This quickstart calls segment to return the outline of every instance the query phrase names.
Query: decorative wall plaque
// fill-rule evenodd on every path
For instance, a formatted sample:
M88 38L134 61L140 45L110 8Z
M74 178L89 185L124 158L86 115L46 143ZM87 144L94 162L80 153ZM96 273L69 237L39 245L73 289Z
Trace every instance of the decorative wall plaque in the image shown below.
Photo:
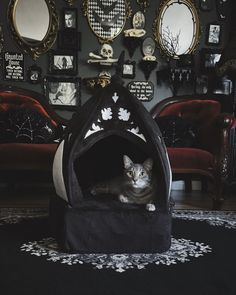
M23 81L24 79L24 54L22 53L9 52L5 52L4 55L4 64L3 75L5 80Z
M132 82L128 83L128 90L136 97L140 100L143 101L149 101L153 98L154 92L154 86L152 82L150 81L130 81Z

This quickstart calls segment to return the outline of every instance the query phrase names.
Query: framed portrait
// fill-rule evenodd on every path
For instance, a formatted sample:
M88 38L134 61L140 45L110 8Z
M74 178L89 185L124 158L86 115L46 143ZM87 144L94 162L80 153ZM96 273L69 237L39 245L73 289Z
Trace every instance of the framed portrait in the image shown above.
M76 75L77 73L77 54L76 52L56 51L50 51L49 54L49 73L56 74L61 74Z
M81 85L81 79L79 78L67 78L49 77L45 77L44 80L44 90L45 94L48 99L49 104L59 108L75 108L81 105L80 93Z
M58 32L58 39L57 37L58 48L62 50L67 50L80 51L81 49L81 32L77 32L76 30L63 30Z
M202 71L205 72L209 72L214 71L216 65L219 61L221 57L221 52L220 50L208 49L202 49L201 51L201 55Z
M123 64L122 71L122 77L124 78L128 78L133 79L135 76L135 61L131 62L132 61L127 61Z
M38 66L35 64L31 66L27 69L27 78L28 82L29 82L33 84L37 84L41 82L42 80L42 69Z
M63 9L62 22L62 27L65 29L77 29L77 9L75 8L65 8Z
M221 25L219 24L209 24L207 30L207 32L206 37L207 35L206 43L210 45L219 45L221 40Z

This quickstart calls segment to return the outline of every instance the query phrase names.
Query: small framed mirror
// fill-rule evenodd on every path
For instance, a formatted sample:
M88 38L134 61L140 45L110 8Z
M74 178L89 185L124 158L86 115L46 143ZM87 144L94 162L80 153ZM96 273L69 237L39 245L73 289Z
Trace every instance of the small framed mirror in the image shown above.
M58 15L56 9L54 0L11 0L9 4L8 13L8 18L10 26L10 29L14 38L22 50L26 53L30 54L33 59L35 59L49 50L52 46L56 40L59 23L58 20Z
M164 54L170 57L177 59L179 55L188 54L193 52L199 42L200 34L200 25L198 12L193 0L165 0L161 3L154 25L154 35L159 47Z
M115 38L121 33L125 25L127 18L131 16L131 11L129 3L127 1L129 0L109 0L111 1L103 0L83 0L84 14L87 17L89 25L91 29L98 38L101 43L106 43L113 40Z

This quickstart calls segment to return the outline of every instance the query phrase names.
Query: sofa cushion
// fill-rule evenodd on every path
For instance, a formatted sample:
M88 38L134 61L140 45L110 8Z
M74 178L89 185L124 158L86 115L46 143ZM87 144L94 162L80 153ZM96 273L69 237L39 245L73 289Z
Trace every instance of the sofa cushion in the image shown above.
M1 143L17 142L22 143L48 143L53 141L58 137L57 128L52 122L49 118L44 115L37 110L29 107L16 107L8 109L6 112L2 112L2 116L0 116L0 127L1 131L0 140Z
M161 130L164 141L167 147L194 147L196 144L196 132L197 132L195 127L190 121L174 115L169 115L171 116L157 117L156 116L155 120Z
M207 151L201 149L191 148L175 148L169 147L167 149L171 167L172 168L174 172L185 172L188 170L199 172L201 170L207 171L211 172L214 164L214 158L212 154Z

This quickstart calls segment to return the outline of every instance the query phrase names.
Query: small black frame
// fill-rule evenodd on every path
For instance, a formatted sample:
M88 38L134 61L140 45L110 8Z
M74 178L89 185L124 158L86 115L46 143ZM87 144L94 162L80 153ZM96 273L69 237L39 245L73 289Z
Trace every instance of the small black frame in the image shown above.
M220 24L216 23L211 23L207 25L206 43L209 45L219 45L221 41L221 32L222 28Z
M122 77L125 78L133 79L135 76L135 63L136 65L135 61L127 61L123 63L122 70Z
M51 50L49 53L49 73L54 74L61 74L66 75L64 74L71 75L76 75L77 73L77 53L73 51L55 51Z
M44 79L44 91L49 103L50 104L58 108L67 109L74 109L81 105L80 91L81 89L81 80L79 77L73 78L63 78L46 76Z
M78 13L76 8L65 8L63 9L62 22L62 28L67 29L72 29L76 30L77 28L77 15Z
M217 61L218 62L219 62L222 52L221 50L205 48L201 50L201 63L202 71L203 73L208 72L213 72L215 69Z
M28 82L32 83L33 84L37 84L41 82L42 80L42 71L41 67L37 66L39 65L33 64L32 66L28 67L27 72L27 78Z

